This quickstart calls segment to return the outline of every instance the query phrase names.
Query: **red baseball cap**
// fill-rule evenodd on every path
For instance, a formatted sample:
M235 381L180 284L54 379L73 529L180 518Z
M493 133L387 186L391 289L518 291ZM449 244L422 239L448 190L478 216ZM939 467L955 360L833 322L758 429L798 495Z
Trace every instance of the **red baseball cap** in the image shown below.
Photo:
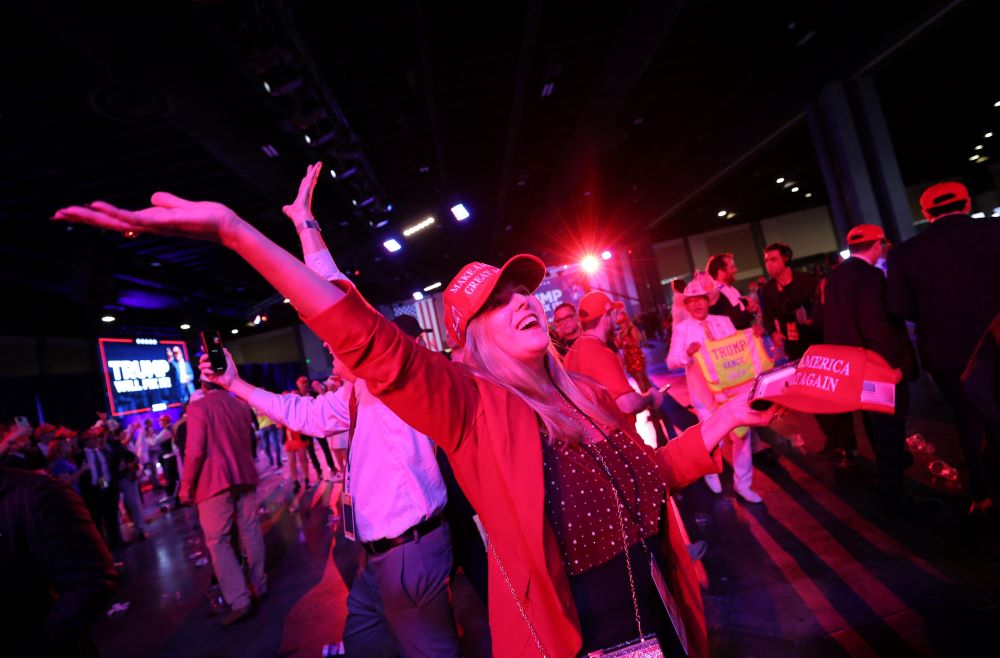
M605 293L598 291L591 291L584 295L580 300L578 304L578 315L580 320L587 320L598 318L610 310L620 310L624 309L624 304L619 301L612 301Z
M861 243L880 240L884 241L886 240L883 228L877 225L871 224L861 224L851 229L847 234L846 239L847 245L853 245Z
M534 291L545 277L545 264L538 258L529 254L520 254L512 257L500 268L480 262L472 262L463 267L451 281L443 294L446 327L454 343L460 347L465 344L467 324L481 309L500 282L510 280L524 284L530 291Z
M947 181L930 186L920 195L920 203L923 214L928 219L933 219L935 215L932 211L943 206L963 201L971 205L971 198L965 185L955 181Z
M832 414L862 410L893 414L895 409L895 386L902 378L902 373L888 364L879 354L863 348L834 345L815 345L807 349L799 361L762 373L755 381L750 393L751 406L758 408L767 407L758 401L775 403L796 411L814 414Z

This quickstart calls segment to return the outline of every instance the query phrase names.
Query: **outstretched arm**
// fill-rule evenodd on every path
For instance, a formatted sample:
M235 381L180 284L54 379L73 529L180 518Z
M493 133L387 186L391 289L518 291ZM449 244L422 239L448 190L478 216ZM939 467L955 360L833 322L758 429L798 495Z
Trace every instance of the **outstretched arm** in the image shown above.
M301 241L305 264L312 270L327 280L346 279L334 261L323 238L319 224L315 219L311 209L313 193L319 176L322 171L322 162L317 162L307 168L307 172L302 180L295 200L282 208L283 212L293 223Z
M330 284L223 204L212 202L194 202L163 192L156 192L151 199L153 206L137 211L124 210L107 203L98 201L88 206L73 206L59 210L52 218L57 221L70 221L121 232L145 233L201 239L220 243L236 252L264 277L280 293L291 300L296 309L304 316L316 315L345 297L344 290Z

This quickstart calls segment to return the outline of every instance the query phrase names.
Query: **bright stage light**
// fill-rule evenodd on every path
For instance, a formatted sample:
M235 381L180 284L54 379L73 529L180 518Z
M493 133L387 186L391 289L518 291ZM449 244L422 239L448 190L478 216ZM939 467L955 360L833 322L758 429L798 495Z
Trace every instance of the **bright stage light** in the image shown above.
M416 291L412 293L414 300L419 301L423 300L424 296L422 292L420 291Z
M424 288L424 292L429 292L436 289L441 287L443 283L439 282L435 282L435 283L429 285Z
M191 325L186 323L180 325L180 329L183 330L189 330L191 327Z
M435 217L429 217L416 224L405 229L403 232L404 237L408 237L430 226L435 223Z
M595 274L600 268L600 262L596 256L592 255L586 255L580 262L581 269L588 274Z
M601 256L602 260L607 260L611 259L613 254L610 250L606 250L601 253Z
M457 221L462 221L470 217L470 213L463 204L459 203L451 207L451 211Z
M846 260L850 257L851 253L849 249L845 249L839 252L839 254L842 259Z
M107 323L111 323L115 321L117 319L113 316L109 315L106 315L101 317L101 321Z
M234 335L239 333L239 330L235 328L231 330L231 334L233 334Z
M401 249L401 245L395 238L389 239L383 242L383 246L388 252L393 253L398 251Z

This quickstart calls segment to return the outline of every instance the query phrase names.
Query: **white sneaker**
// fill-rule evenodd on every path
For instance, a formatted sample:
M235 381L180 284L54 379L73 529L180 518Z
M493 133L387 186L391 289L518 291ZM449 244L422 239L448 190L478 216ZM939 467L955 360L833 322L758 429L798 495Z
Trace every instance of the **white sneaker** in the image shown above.
M761 503L763 498L750 488L734 487L735 492L746 501L750 503Z
M722 494L722 487L720 479L717 474L710 474L703 477L706 484L711 491L716 494Z

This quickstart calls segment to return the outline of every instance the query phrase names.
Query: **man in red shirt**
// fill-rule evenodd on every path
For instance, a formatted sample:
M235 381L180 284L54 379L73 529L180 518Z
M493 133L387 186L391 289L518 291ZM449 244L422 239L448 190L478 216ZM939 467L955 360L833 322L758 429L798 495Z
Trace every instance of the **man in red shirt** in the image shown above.
M567 370L589 376L607 389L621 411L626 414L633 415L647 408L658 409L663 401L663 394L651 387L644 394L637 393L628 382L624 365L616 353L606 345L613 335L614 325L612 312L625 308L621 302L613 302L604 292L592 291L582 297L577 307L582 333L566 354L563 364Z

